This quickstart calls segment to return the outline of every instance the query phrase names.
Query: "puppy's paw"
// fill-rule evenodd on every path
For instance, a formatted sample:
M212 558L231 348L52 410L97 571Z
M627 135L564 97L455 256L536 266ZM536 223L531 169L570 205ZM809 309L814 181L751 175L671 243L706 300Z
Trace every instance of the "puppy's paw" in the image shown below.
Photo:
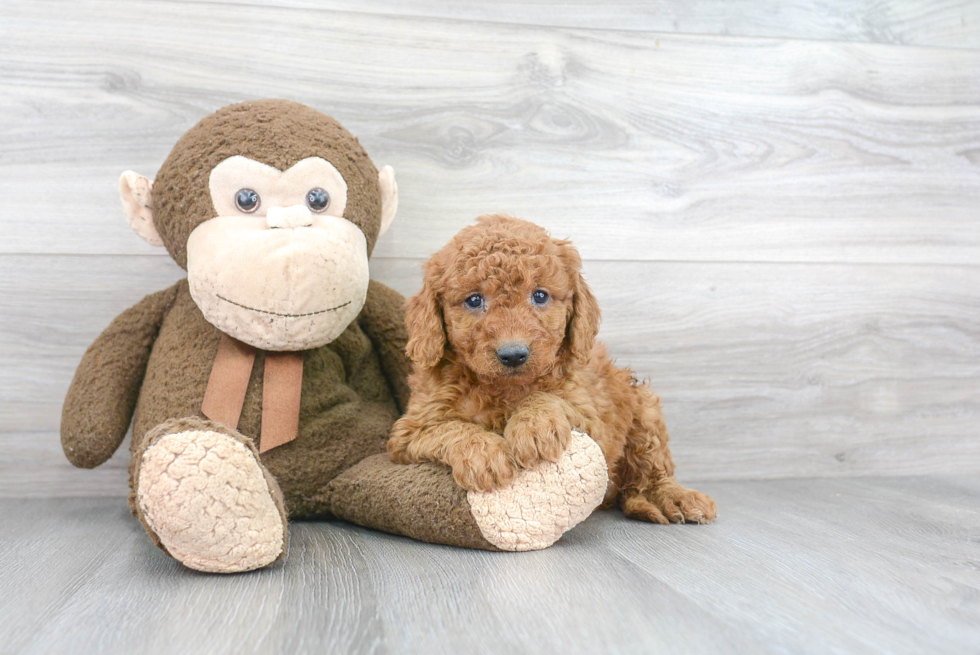
M717 513L716 504L712 498L698 491L686 488L674 482L665 482L643 495L637 493L624 497L622 506L624 512L628 517L662 524L691 522L700 524L709 523L716 518Z
M469 491L488 492L507 486L514 478L515 470L503 446L503 441L498 435L490 433L479 433L468 437L455 444L447 458L452 469L455 480L461 487Z
M392 462L400 464L410 464L433 460L432 453L426 448L427 442L417 422L408 420L407 417L402 417L394 423L386 448Z
M678 485L662 498L662 508L671 521L680 523L691 522L700 524L709 523L717 517L716 503L711 497L696 490L686 488Z
M408 450L409 445L412 441L412 435L406 431L402 430L398 430L399 424L396 422L395 426L386 446L391 461L401 464L409 464L416 461L408 455Z
M504 439L513 458L522 468L530 468L542 461L557 462L565 452L571 438L571 426L564 413L543 411L523 416L514 416L504 429Z

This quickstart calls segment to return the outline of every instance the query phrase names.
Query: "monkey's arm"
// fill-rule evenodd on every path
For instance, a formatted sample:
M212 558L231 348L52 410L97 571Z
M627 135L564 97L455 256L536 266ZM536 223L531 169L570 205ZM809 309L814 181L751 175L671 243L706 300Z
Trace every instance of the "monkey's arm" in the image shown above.
M402 412L406 410L410 393L407 381L412 365L405 352L408 337L404 321L404 296L375 280L371 279L365 304L358 319L358 323L368 336L380 358L382 367Z
M131 421L152 348L160 327L176 296L177 284L169 288L148 296L116 317L87 350L77 369L64 402L61 425L61 439L64 452L73 465L83 468L93 468L107 461L122 442Z

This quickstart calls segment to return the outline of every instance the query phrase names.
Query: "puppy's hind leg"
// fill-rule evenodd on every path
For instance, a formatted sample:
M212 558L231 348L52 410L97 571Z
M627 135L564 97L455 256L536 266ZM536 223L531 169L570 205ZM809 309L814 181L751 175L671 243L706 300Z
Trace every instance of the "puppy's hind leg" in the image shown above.
M660 412L659 399L648 391L643 385L634 389L640 396L641 406L627 437L621 469L621 487L620 506L627 517L663 524L692 522L697 523L710 523L716 516L716 504L710 497L700 492L681 486L674 477L674 466L668 446L668 433Z

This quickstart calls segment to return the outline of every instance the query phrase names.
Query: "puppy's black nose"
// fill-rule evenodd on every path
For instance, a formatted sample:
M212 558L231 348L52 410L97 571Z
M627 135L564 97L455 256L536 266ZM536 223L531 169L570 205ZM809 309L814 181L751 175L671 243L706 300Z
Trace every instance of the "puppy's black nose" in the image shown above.
M510 343L502 346L496 351L496 355L499 361L505 366L515 368L521 366L527 361L529 354L529 349L526 345L517 343Z

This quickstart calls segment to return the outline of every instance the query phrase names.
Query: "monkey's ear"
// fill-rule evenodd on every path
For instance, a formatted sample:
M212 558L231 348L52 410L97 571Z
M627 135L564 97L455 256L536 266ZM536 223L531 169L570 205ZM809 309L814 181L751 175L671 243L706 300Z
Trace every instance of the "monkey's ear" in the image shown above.
M120 176L119 183L120 196L124 213L130 226L137 234L151 245L156 246L164 246L163 242L154 224L151 200L152 180L131 171L126 171Z
M381 223L378 235L379 239L385 233L390 226L396 214L398 205L398 188L393 169L390 165L385 165L379 173L379 182L382 202Z

